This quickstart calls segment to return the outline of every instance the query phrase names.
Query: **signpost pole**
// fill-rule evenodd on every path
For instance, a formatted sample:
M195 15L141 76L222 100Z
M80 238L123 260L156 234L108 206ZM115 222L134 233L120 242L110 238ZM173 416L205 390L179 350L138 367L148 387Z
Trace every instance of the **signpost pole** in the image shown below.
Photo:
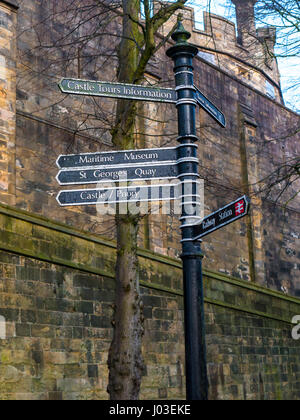
M184 290L185 324L186 372L186 386L187 400L208 400L208 385L206 361L205 328L204 313L202 269L202 255L200 243L193 241L196 209L194 215L190 215L190 206L184 206L185 198L183 193L182 212L182 253ZM175 66L176 89L178 93L178 99L177 103L179 132L178 140L180 144L178 148L179 170L179 177L182 182L191 181L196 185L198 178L198 165L192 158L197 158L196 111L197 104L196 97L196 89L194 88L193 59L198 53L198 49L187 42L191 35L183 26L180 21L177 28L172 37L176 44L167 51L167 55L173 59ZM194 198L194 209L197 205L196 199ZM188 199L189 205L192 200Z

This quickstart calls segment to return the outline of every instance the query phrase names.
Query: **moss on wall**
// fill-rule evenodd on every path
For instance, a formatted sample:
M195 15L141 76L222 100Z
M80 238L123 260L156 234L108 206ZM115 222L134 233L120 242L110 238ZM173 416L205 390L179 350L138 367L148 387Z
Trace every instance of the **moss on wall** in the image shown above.
M0 314L5 320L5 339L0 340L0 399L107 399L107 354L111 338L111 322L114 282L115 244L40 217L4 206L0 206ZM208 358L211 399L292 399L298 399L300 394L299 370L300 362L299 342L291 339L291 318L300 312L299 299L230 277L206 271L204 279L205 287ZM146 363L141 394L141 399L180 399L185 397L182 282L181 262L140 249L141 280L145 317L145 334L143 347Z

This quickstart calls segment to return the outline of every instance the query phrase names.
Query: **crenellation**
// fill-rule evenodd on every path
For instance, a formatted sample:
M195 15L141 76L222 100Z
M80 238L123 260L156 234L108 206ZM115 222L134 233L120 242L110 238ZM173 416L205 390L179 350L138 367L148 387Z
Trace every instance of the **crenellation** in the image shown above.
M264 60L265 65L271 69L272 71L274 68L274 53L277 33L276 32L276 28L274 27L268 26L270 27L262 27L257 29L257 36L263 48ZM280 77L279 75L278 73L278 77Z
M199 56L210 63L215 65L235 76L246 83L250 86L268 95L267 81L274 87L274 94L273 99L282 104L282 98L280 84L280 78L277 61L274 56L274 47L276 40L276 29L273 27L267 27L255 29L255 24L254 20L250 19L246 26L246 33L244 30L244 42L241 42L241 35L238 35L238 30L233 22L221 16L206 12L203 12L204 30L200 30L196 28L195 14L193 8L187 7L182 11L179 12L183 15L184 26L192 33L191 42L196 45L200 50ZM162 35L167 35L172 29L176 22L177 17L175 16L162 28ZM248 5L249 1L253 5L254 0L244 0Z
M238 37L238 44L248 47L247 46L252 43L253 38L256 35L254 7L257 1L258 0L231 0L235 4L236 12L237 23Z
M204 31L207 35L216 37L215 41L223 43L227 41L227 42L236 44L236 31L235 24L229 20L221 16L206 12L203 13L204 21Z

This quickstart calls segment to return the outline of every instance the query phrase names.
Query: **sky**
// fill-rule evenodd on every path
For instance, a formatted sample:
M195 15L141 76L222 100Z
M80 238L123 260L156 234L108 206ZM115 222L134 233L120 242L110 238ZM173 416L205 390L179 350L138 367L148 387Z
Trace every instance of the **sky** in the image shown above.
M299 78L300 60L299 55L298 57L288 58L278 58L278 62L281 75L281 81L283 94L286 106L294 110L300 110L300 82ZM203 10L211 10L212 13L220 15L230 20L235 21L235 8L233 4L230 0L190 0L188 4L194 7L196 11L196 18L197 22L196 25L199 29L203 29ZM295 88L295 82L299 83Z

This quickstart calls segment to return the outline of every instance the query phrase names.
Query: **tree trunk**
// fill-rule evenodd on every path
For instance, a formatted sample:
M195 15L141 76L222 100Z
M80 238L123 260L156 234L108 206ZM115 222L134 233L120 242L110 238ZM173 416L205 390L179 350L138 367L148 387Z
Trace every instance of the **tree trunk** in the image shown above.
M143 370L142 348L143 322L142 305L139 288L139 272L137 252L137 242L139 217L130 214L129 208L126 214L117 214L116 218L117 232L116 294L114 312L114 334L110 349L108 362L109 370L109 380L108 391L112 400L138 400ZM124 15L123 20L123 36L119 48L119 65L118 78L119 82L134 83L134 77L138 64L139 51L137 45L140 36L137 24L139 17L139 0L123 0ZM136 110L136 104L132 101L118 100L116 123L113 133L113 142L119 149L129 149L134 148L134 133Z
M142 304L139 289L137 248L136 243L138 228L138 220L126 216L120 216L118 223L118 253L116 275L116 292L114 330L114 335L110 350L109 359L109 391L111 400L134 400L138 399L143 369L143 362L141 349L143 330L143 323Z
M138 229L140 216L131 214L128 208L126 214L116 214L117 236L116 293L113 324L114 328L114 333L108 357L109 375L109 381L108 390L111 400L138 400L143 370L142 348L143 324L143 307L140 295L139 284L139 267L137 253L137 247ZM144 29L139 24L141 0L122 0L123 22L122 39L119 46L118 55L119 64L118 73L118 81L122 83L137 84L141 83L148 63L155 52L155 34L164 23L179 9L183 7L187 0L179 0L173 4L162 3L162 7L152 19L149 0L144 0L145 16ZM137 109L135 101L118 100L115 126L112 131L113 142L116 147L126 150L135 148L135 124Z

